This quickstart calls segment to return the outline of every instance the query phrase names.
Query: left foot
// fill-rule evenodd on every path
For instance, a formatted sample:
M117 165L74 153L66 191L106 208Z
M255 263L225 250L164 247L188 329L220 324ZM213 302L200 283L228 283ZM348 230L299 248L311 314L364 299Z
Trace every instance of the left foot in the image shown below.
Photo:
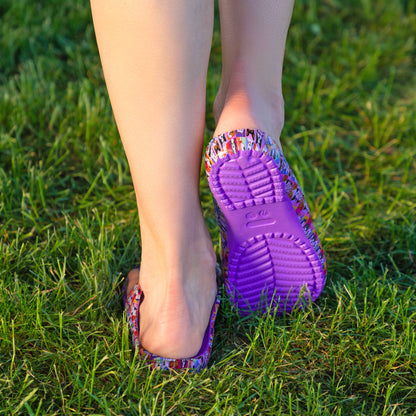
M182 256L176 258L169 262L157 251L157 262L152 262L152 258L142 258L141 270L133 269L128 276L128 294L132 290L135 284L140 283L143 293L143 300L140 306L140 342L144 349L159 356L169 358L187 358L195 356L199 352L210 319L211 313L217 294L216 271L216 259L210 238L206 234L207 240L200 246L205 248L198 250L198 244L194 241ZM167 268L162 265L171 264Z

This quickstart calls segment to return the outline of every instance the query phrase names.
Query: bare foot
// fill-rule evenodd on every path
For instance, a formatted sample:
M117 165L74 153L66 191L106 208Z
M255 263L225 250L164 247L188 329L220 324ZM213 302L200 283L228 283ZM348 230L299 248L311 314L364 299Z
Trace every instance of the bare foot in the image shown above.
M206 329L208 325L217 290L215 266L216 268L216 260L210 239L201 244L205 248L200 250L201 245L193 243L182 258L176 259L167 270L163 265L167 261L147 262L143 258L140 270L134 269L128 274L128 294L132 289L139 280L144 296L140 309L140 342L147 351L168 358L190 358L199 352Z
M247 84L237 77L235 81L230 82L227 89L221 86L215 99L213 109L216 126L214 136L234 130L243 128L256 129L263 131L273 138L280 147L280 135L282 131L284 123L284 101L281 91L270 92L267 96L261 95L256 89L250 88Z

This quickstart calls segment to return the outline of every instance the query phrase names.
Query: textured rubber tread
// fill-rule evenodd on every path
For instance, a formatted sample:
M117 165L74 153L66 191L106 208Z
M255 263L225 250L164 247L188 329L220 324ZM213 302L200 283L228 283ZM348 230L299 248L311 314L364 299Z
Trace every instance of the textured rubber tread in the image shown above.
M254 150L244 150L218 160L212 167L209 178L210 187L225 220L227 243L226 285L229 296L242 315L248 314L254 311L264 312L277 310L278 313L286 312L315 300L321 292L325 281L325 275L320 259L307 238L285 190L285 185L276 163L269 155Z

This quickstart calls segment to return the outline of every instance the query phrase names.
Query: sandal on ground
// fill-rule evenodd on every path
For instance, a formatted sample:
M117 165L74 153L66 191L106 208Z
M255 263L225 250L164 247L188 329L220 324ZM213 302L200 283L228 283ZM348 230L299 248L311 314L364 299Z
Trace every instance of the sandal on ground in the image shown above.
M180 359L160 357L144 349L140 342L140 336L139 313L140 305L144 295L138 282L129 293L127 293L128 281L126 278L124 289L124 303L131 332L132 337L133 347L138 350L138 353L145 362L154 369L159 370L182 369L190 369L194 371L199 371L207 366L211 352L214 333L214 327L220 301L220 297L218 293L211 312L210 320L205 332L201 347L198 353L194 357Z

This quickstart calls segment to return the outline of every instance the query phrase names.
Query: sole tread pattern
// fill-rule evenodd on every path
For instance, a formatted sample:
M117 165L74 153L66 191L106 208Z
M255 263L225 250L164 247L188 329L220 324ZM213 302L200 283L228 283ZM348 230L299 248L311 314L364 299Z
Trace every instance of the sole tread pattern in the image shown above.
M212 167L209 179L210 187L222 213L222 217L218 222L226 220L222 228L227 246L227 252L225 269L227 292L242 315L255 311L266 312L271 309L281 313L315 300L321 292L325 281L325 274L320 260L307 238L285 190L285 184L275 162L269 155L251 150L238 152L217 161Z

